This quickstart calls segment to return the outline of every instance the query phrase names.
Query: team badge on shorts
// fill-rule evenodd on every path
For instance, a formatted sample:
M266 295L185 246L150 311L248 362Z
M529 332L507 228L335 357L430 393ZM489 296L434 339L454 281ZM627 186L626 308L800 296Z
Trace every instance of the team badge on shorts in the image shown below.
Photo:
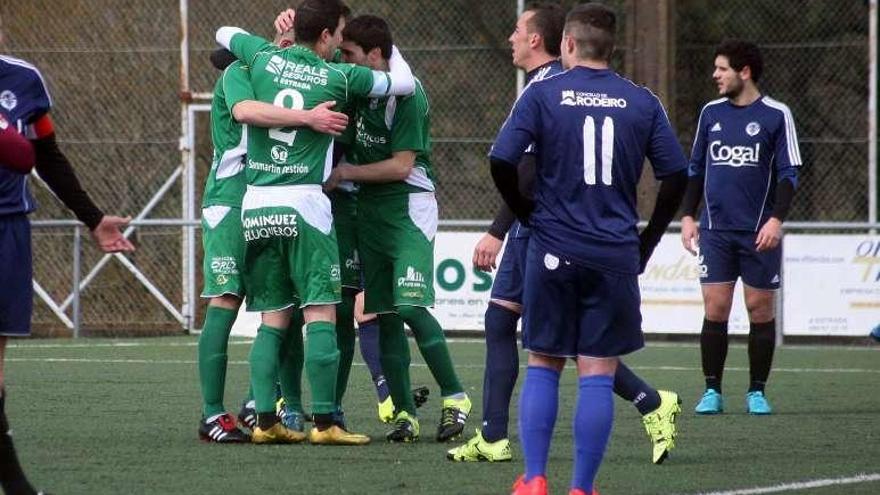
M753 121L753 122L748 123L746 127L746 133L750 136L755 136L760 132L761 128L760 124L757 122Z
M544 258L544 262L545 266L548 270L555 270L559 267L560 259L552 254L547 253Z

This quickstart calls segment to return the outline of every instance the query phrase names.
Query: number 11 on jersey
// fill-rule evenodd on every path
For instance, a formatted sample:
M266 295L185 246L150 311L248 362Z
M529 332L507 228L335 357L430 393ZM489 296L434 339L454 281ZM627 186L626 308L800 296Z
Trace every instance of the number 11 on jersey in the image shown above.
M597 160L596 139L596 124L593 116L587 116L584 122L583 128L584 158L583 162L584 170L584 180L587 185L597 185L597 179L596 164ZM603 121L601 129L601 142L599 151L601 155L601 180L604 185L612 186L612 168L614 145L614 123L612 117L606 116Z

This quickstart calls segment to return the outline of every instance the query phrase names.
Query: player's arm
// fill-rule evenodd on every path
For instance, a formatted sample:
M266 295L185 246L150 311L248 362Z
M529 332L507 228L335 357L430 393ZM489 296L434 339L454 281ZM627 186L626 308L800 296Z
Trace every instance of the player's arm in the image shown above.
M251 34L240 28L225 26L218 29L215 36L217 43L231 52L240 60L248 65L252 65L254 59L257 53L275 48L269 41L261 37Z
M784 115L783 124L775 139L774 160L777 178L774 207L770 217L760 229L756 238L756 251L762 251L775 248L781 240L782 234L782 224L785 220L789 212L797 185L799 168L802 164L794 121L788 108L784 106L782 110Z
M21 174L28 174L34 166L35 160L35 153L32 145L25 137L20 134L16 128L0 115L0 166Z
M681 240L685 249L695 256L699 238L699 231L695 221L704 190L705 169L707 146L707 124L708 120L705 116L707 110L705 106L700 113L688 168L688 179L684 197L682 201Z
M504 201L515 215L525 224L534 207L534 201L523 194L522 178L520 176L518 165L527 148L538 141L540 117L535 86L529 86L521 95L501 129L490 151L489 159L492 178Z
M385 183L405 180L410 174L415 163L416 152L412 150L403 150L393 152L391 157L385 160L364 165L354 165L342 163L334 170L338 175L338 179L356 182L375 183Z
M640 234L640 273L644 271L647 262L675 215L682 201L688 181L687 174L688 165L666 113L659 100L655 100L654 122L647 155L650 161L656 177L660 182L660 186L652 214L647 225Z
M416 82L409 65L402 56L395 45L389 60L389 72L372 70L362 66L348 66L348 78L349 90L353 96L366 97L382 97L392 95L403 96L412 94L416 87Z
M52 121L47 113L38 118L32 126L32 131L36 138L32 140L36 158L35 170L50 189L75 216L87 226L101 249L106 252L134 251L134 246L122 235L121 230L131 219L106 215L96 206L88 194L82 187L69 161L58 146Z
M348 118L345 114L331 110L335 105L336 101L324 102L309 110L299 110L280 107L267 103L255 100L245 100L235 104L232 110L233 116L238 122L250 125L269 128L288 127L309 127L317 132L334 135L340 135L346 128L348 124Z

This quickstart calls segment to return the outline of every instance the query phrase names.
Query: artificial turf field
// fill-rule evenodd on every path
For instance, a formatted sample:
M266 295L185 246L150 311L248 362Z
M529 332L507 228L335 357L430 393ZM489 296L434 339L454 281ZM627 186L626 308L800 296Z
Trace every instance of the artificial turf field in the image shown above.
M7 409L23 464L34 483L54 494L213 494L218 493L387 494L506 494L523 464L517 444L511 464L458 464L445 460L446 445L432 440L440 405L437 388L414 347L413 385L429 385L433 394L421 411L422 441L413 445L390 445L382 442L384 427L375 418L375 397L367 371L357 354L345 406L350 427L370 434L375 442L366 447L290 446L223 446L200 443L196 434L200 411L194 336L133 340L16 340L7 351ZM880 493L880 347L785 347L778 349L768 390L776 414L768 417L751 417L744 413L744 395L748 378L745 346L731 346L724 385L727 413L716 417L696 417L691 411L703 388L696 344L653 344L626 360L638 373L659 388L672 388L684 398L678 447L661 467L650 464L650 445L634 407L618 398L616 404L615 429L596 485L602 495L778 493L789 483L787 493L850 495ZM566 494L571 471L571 424L576 386L574 370L569 367L563 377L559 417L548 470L552 494ZM479 424L484 346L476 340L451 339L450 348L462 380L475 405L466 434ZM230 348L226 406L235 413L247 389L247 341L234 341ZM807 488L812 481L848 479L851 483ZM516 409L514 405L511 432L516 443Z

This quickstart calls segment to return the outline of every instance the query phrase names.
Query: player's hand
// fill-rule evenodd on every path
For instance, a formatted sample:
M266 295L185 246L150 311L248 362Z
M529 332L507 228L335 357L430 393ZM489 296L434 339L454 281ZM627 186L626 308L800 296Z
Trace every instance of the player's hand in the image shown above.
M129 252L135 251L134 245L122 235L122 230L131 221L131 217L123 217L105 215L100 222L91 233L96 242L101 250L106 253Z
M775 217L768 218L768 220L760 230L755 241L757 251L760 252L776 248L780 243L782 235L782 223Z
M309 120L308 125L311 129L321 133L337 136L344 131L348 124L348 117L345 113L336 112L330 109L337 103L334 101L329 101L320 104L308 111L308 116Z
M332 170L330 175L323 185L323 189L325 193L329 193L338 187L339 183L346 180L344 174L345 168L352 166L342 163L341 163Z
M487 233L483 236L475 247L473 257L473 266L479 270L489 272L496 268L496 262L497 256L501 249L503 241Z
M294 9L287 9L278 14L274 22L274 26L276 31L276 34L281 35L293 29L294 25L295 13Z
M699 230L693 218L694 217L686 216L681 219L681 238L683 246L690 253L695 256L697 255L697 247L699 243Z

